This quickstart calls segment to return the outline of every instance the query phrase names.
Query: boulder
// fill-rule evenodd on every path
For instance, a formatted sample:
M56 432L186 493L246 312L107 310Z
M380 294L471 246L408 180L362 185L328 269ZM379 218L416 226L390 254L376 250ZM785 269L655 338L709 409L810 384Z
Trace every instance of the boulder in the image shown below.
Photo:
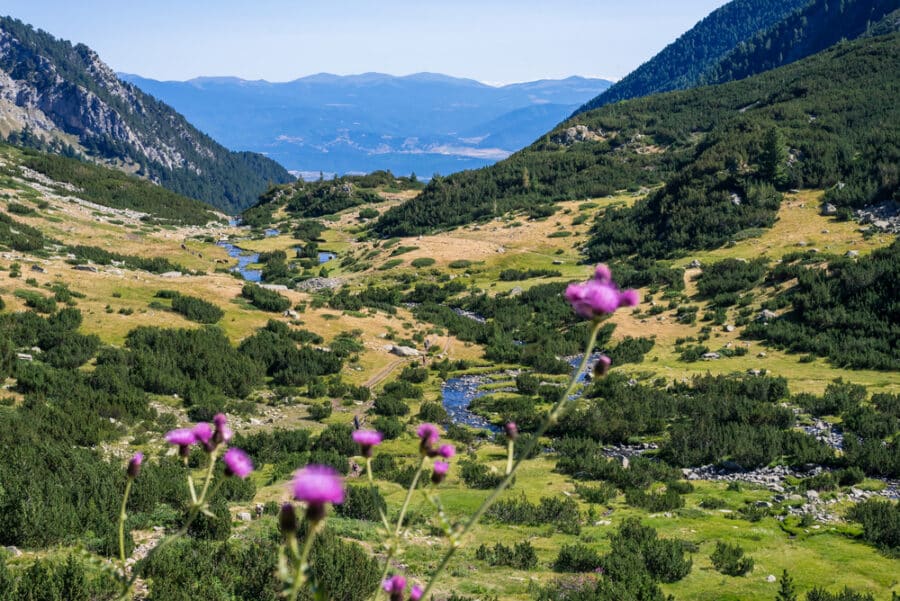
M837 214L837 207L830 203L826 203L822 208L822 214L828 216L832 216Z
M771 310L765 309L757 314L756 320L761 322L765 322L773 320L777 318L777 314Z
M418 350L411 347L398 345L391 345L390 352L395 355L402 357L418 357L422 354Z
M252 515L248 512L240 512L236 514L239 521L244 521L248 522L252 520Z

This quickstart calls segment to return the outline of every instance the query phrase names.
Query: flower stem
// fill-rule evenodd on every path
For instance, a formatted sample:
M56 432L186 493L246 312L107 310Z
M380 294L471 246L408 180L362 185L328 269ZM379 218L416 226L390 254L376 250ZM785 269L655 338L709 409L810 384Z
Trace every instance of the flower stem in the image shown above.
M119 551L120 561L122 562L123 574L124 577L125 558L125 538L124 534L125 530L125 524L127 517L126 508L134 478L128 477L124 493L119 518L119 528L118 532L119 538Z
M164 538L147 553L144 564L164 548L187 533L189 528L206 504L206 496L213 478L216 459L216 449L209 454L209 461L201 494L199 498L191 504L187 518L183 525L174 533ZM126 581L124 590L118 600L124 599L139 576L138 564L135 564L131 577ZM221 485L221 480L214 489L210 496L214 495ZM188 474L190 486L193 493L193 482ZM121 533L125 522L120 522L120 533ZM120 534L120 546L125 538ZM124 553L120 547L120 553Z
M402 527L404 518L409 506L413 493L417 486L420 477L424 469L426 457L422 456L420 463L409 488L403 504L400 511L395 532L395 537L399 537Z
M428 597L438 577L446 567L458 548L463 538L477 523L499 496L511 483L519 466L525 458L530 456L536 447L540 438L561 416L578 381L579 377L586 367L597 338L601 325L599 321L595 321L581 362L573 374L565 391L542 423L535 432L518 458L514 460L506 476L478 508L465 524L452 542L425 588L422 595L423 599Z
M307 581L308 561L308 557L312 547L312 544L324 520L320 520L316 522L310 522L308 533L302 549L297 559L295 575L289 597L290 601L295 601L299 594L300 590ZM293 546L293 550L296 551L296 542Z
M366 470L372 496L374 502L377 489L374 481L371 463L372 461L371 456L366 459ZM379 514L387 533L391 530L389 522L385 513L381 506L378 506Z

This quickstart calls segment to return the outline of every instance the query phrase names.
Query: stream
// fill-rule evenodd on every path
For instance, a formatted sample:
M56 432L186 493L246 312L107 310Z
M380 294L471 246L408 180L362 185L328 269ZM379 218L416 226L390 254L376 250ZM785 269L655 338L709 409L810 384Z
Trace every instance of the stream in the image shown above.
M506 380L515 375L511 372L507 372L500 374L474 375L466 375L449 379L442 385L442 403L450 418L453 423L496 432L500 432L501 428L491 423L483 417L469 410L470 403L475 399L499 391L495 390L486 390L481 387L499 379ZM586 371L578 378L579 384L587 381L600 354L595 352L589 359ZM573 369L577 367L584 355L577 355L566 359ZM572 398L578 397L576 393Z
M237 259L238 264L230 270L239 273L246 281L258 283L262 281L262 270L247 268L251 265L259 263L259 253L244 249L234 244L227 240L219 240L216 244L220 247L224 248L230 258ZM319 251L317 256L319 265L337 258L336 253L325 251ZM279 230L275 229L269 229L265 230L265 237L271 237L279 235ZM240 221L236 219L231 219L228 224L234 226L239 226Z

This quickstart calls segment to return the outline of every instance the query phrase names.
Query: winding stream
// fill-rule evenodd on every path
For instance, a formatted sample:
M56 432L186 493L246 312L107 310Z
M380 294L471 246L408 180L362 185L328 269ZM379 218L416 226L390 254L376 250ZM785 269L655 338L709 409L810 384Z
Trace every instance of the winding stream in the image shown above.
M502 429L491 423L483 417L469 410L470 404L473 400L497 391L486 390L481 387L492 382L497 378L498 374L488 374L486 375L466 375L449 379L442 385L442 403L450 418L453 423L498 432ZM601 353L596 353L590 356L585 372L580 375L578 382L583 383L587 381ZM583 355L567 358L568 363L575 369L582 359ZM507 375L503 375L503 379L507 379ZM572 398L578 397L577 393Z

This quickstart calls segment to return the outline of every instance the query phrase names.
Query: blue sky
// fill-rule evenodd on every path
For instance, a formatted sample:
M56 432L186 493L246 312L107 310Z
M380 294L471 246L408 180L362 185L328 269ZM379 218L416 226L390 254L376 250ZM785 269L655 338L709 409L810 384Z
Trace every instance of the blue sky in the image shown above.
M284 81L319 72L344 74L374 71L397 74L429 71L499 83L578 75L620 78L661 49L726 0L446 0L331 0L327 2L302 0L158 0L129 3L115 0L4 0L0 11L73 42L82 42L96 50L114 69L154 78L182 80L198 76L232 75L248 79Z

